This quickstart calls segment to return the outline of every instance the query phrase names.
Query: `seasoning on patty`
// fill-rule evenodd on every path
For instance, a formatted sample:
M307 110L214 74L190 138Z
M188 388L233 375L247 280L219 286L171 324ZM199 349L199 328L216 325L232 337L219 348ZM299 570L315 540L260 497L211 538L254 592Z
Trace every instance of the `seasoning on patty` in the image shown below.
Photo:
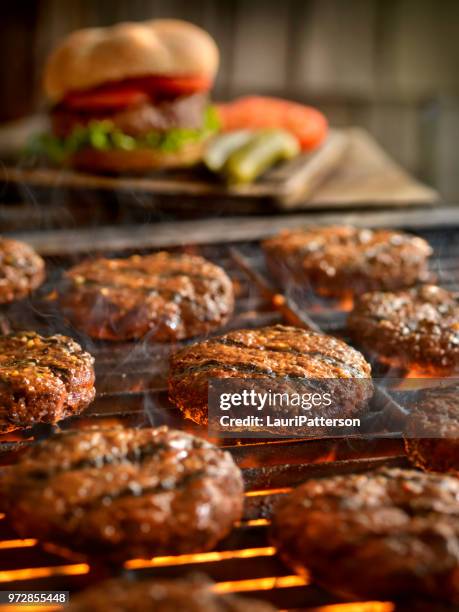
M356 304L348 320L348 327L355 340L365 349L377 355L382 361L386 361L392 365L413 368L433 374L447 373L455 370L459 363L459 296L444 289L431 285L426 285L399 292L375 292L364 295Z
M427 470L443 472L455 472L459 474L459 383L454 383L446 386L430 388L421 392L410 412L406 429L405 446L408 457L417 466Z
M384 469L372 473L336 476L308 481L284 499L273 516L272 539L284 561L300 573L309 570L315 580L333 592L352 598L393 598L401 596L424 595L459 604L459 478L400 469Z
M119 612L138 612L142 610L150 612L249 612L274 612L275 608L271 604L253 599L232 595L219 595L212 591L210 582L198 576L187 579L166 579L146 580L133 582L121 579L108 581L91 588L72 598L71 604L68 608L68 612L105 612L109 609Z
M298 328L278 325L271 327L233 331L225 335L188 346L172 356L169 383L169 398L187 417L200 424L206 424L208 420L208 380L221 378L258 379L286 378L299 380L316 379L345 379L370 378L371 368L360 353L336 338ZM349 417L359 412L372 394L371 385L354 385L352 396L346 396L346 385L335 386L336 391L333 404L339 412L336 416ZM343 396L337 397L341 389Z
M206 333L225 324L231 315L234 307L234 299L232 283L222 268L198 256L161 252L145 256L135 255L125 259L100 259L84 262L69 270L66 275L66 284L60 297L62 307L77 328L85 331L93 338L113 340L136 339L148 335L149 339L162 342L180 340Z
M24 298L35 289L41 285L45 277L45 264L42 258L28 245L22 242L10 239L0 237L0 304L11 302L15 300Z
M387 289L396 289L410 286L421 280L427 280L427 260L433 251L427 242L418 237L395 231L362 229L346 226L333 226L329 227L317 227L301 230L287 230L263 243L268 265L274 275L285 285L286 271L300 284L310 285L318 295L336 298L350 298L370 290Z
M94 399L94 359L72 339L61 335L43 337L34 332L20 332L0 337L0 432L4 433L15 429L30 427L38 423L55 423L68 416L79 413Z
M19 535L57 543L82 552L118 560L136 557L148 558L152 556L198 552L210 549L231 530L233 523L241 518L243 502L243 484L241 475L230 454L197 437L165 428L117 428L108 430L69 432L51 438L31 448L7 474L2 486L9 518Z

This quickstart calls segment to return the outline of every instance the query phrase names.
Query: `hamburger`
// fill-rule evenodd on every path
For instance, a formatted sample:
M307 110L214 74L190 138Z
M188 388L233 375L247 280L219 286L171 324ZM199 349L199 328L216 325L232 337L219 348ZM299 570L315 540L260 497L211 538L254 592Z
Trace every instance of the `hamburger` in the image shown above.
M207 32L190 23L178 20L161 19L138 23L122 23L106 28L88 28L71 33L51 54L45 66L44 87L51 104L51 133L41 138L41 147L53 161L96 172L119 173L192 165L201 158L206 140L219 128L216 111L209 105L209 94L218 68L219 54L215 41Z

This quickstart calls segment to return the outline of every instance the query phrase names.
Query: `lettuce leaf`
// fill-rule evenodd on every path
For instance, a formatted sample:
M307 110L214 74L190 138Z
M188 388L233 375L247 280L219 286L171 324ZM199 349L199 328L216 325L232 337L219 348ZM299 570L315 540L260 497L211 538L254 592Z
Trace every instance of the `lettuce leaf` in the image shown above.
M77 126L66 139L58 138L48 133L37 135L31 140L27 149L28 153L46 157L55 163L62 164L73 154L80 149L91 147L102 151L106 150L121 149L127 151L143 148L151 148L166 152L174 152L179 150L187 144L201 141L218 131L220 127L217 111L210 105L205 111L202 129L175 128L165 132L153 131L136 138L122 132L109 120L91 121L87 126Z

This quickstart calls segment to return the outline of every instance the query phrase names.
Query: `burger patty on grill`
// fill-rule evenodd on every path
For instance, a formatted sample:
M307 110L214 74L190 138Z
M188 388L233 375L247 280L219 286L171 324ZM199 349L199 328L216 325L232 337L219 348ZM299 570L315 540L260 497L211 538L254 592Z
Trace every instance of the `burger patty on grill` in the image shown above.
M70 338L60 335L43 337L34 332L20 332L0 337L0 432L6 432L21 428L26 428L38 423L55 423L68 416L81 412L94 399L94 359Z
M371 290L386 289L396 289L410 286L421 280L427 280L427 260L432 251L427 242L420 238L399 232L383 230L360 229L346 226L334 226L330 227L318 227L301 230L289 230L265 241L263 245L268 265L274 275L284 285L290 274L297 283L311 285L316 292L323 296L341 298L357 295Z
M277 325L272 327L234 331L184 348L171 357L169 385L169 399L189 418L198 423L206 424L208 420L208 380L220 378L261 379L268 381L273 378L303 381L309 379L370 379L371 368L360 353L336 338L297 328ZM340 411L334 416L347 417L357 413L372 395L372 385L368 384L345 386L335 386L334 401L331 410Z
M398 469L383 469L370 473L338 476L308 481L283 500L274 514L272 526L272 539L284 561L298 572L311 571L313 578L330 590L347 597L370 598L387 598L425 594L439 599L459 603L459 480L455 477Z
M459 472L459 383L436 387L422 391L411 410L406 429L405 446L409 458L416 465L424 469L442 472Z
M175 128L194 129L202 129L205 110L208 104L208 94L197 93L192 95L179 97L172 100L165 100L156 104L146 102L120 110L111 111L104 109L97 111L77 111L66 108L62 105L57 106L52 112L52 125L53 131L58 137L65 138L71 134L77 126L86 126L92 121L108 120L117 128L125 134L135 137L141 136L153 131L164 132Z
M100 259L83 262L66 272L66 281L60 295L60 301L64 311L76 326L95 338L114 340L136 339L148 335L149 339L163 342L183 339L206 333L225 324L231 315L234 307L233 284L223 269L198 256L161 252L145 256L135 255L125 259Z
M166 579L146 580L134 582L121 579L107 581L73 597L71 604L68 609L69 612L103 612L116 609L117 612L138 612L142 610L148 612L272 612L276 609L268 603L233 595L217 595L211 589L211 583L200 577L194 577L187 579Z
M45 276L45 264L42 258L28 245L22 242L0 237L0 304L14 301L25 297L43 283Z
M356 304L348 320L348 327L353 337L362 347L394 365L407 367L411 366L434 373L450 372L456 369L459 363L459 296L434 285L426 285L399 292L375 292L364 295Z
M6 475L1 486L6 504L6 510L14 527L20 535L63 544L71 549L121 560L134 557L188 553L208 550L230 531L234 521L240 519L243 505L243 484L241 475L230 454L199 438L163 427L142 429L124 428L63 433L32 447Z

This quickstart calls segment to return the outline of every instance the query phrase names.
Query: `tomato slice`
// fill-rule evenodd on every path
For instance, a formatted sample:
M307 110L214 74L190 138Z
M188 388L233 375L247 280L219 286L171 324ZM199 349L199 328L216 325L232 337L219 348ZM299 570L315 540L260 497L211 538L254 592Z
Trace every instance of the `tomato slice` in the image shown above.
M91 92L74 93L70 94L65 98L64 103L68 108L75 110L119 109L147 101L150 97L146 93L137 89L120 88L117 90L94 90Z
M241 129L283 128L292 133L298 140L303 150L311 150L315 148L325 139L328 129L327 121L324 115L315 108L276 98L256 96L249 96L230 103L217 105L222 128L227 131Z
M159 75L135 80L136 84L145 91L150 92L153 96L155 93L164 94L169 94L183 95L207 91L211 88L212 80L205 76L164 76Z
M193 93L206 91L210 89L212 82L208 77L200 76L177 76L173 77L157 75L156 76L133 78L117 83L112 83L81 92L73 92L66 96L64 103L69 109L81 110L118 109L141 103L164 95L169 96L189 95Z

